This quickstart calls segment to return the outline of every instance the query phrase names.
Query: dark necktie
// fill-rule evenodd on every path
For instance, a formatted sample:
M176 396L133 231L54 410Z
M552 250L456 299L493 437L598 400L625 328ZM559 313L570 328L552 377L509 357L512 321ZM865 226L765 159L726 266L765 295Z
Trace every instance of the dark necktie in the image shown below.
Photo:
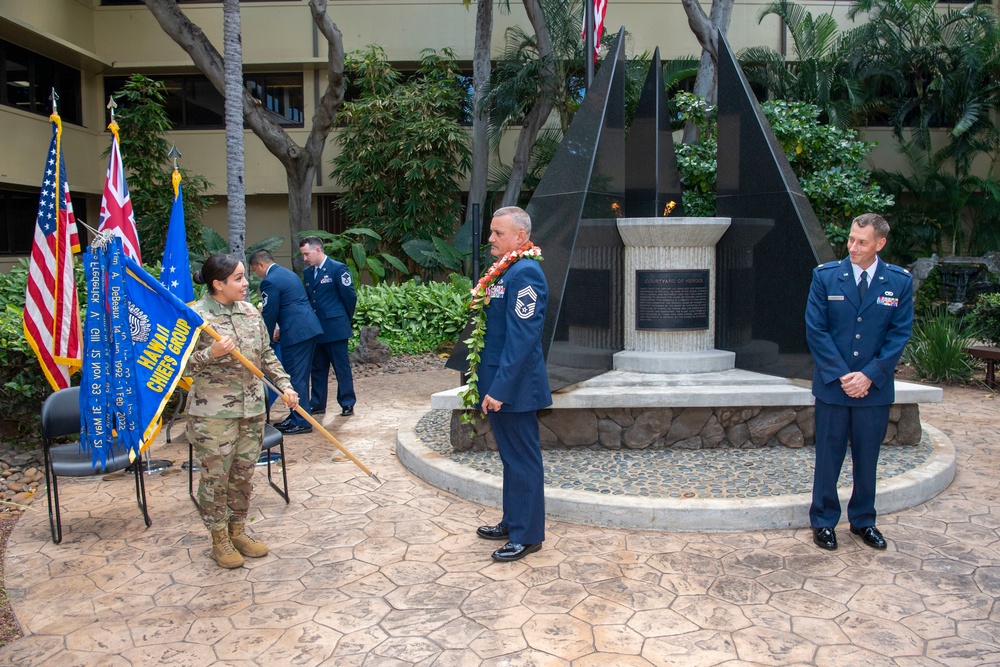
M861 275L858 284L859 299L863 300L868 290L868 281L867 272L863 271Z

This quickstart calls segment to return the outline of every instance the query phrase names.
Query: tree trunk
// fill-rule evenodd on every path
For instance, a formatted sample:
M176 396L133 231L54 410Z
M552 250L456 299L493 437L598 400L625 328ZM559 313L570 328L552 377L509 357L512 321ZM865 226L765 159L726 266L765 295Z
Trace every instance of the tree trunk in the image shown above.
M327 12L327 0L309 0L309 7L315 24L327 42L327 87L317 106L305 146L301 147L291 140L285 130L264 111L249 92L241 85L243 120L286 169L286 179L290 187L294 182L297 188L289 193L289 227L293 241L303 231L314 227L311 220L311 203L315 172L322 164L322 153L344 93L344 55L342 34ZM191 58L196 67L202 71L219 93L225 95L224 60L201 29L191 22L181 10L175 0L142 0L161 27Z
M551 95L543 94L541 99L536 102L529 111L522 126L506 189L503 197L502 206L516 205L520 195L520 191L528 171L530 154L539 133L550 115L554 105ZM548 61L543 76L543 88L555 88L556 74L553 62L553 50L547 24L539 0L522 0L535 34L539 57Z
M509 178L502 202L503 207L517 205L524 179L528 170L531 152L538 134L551 113L554 105L551 99L546 98L538 100L527 114L519 136Z
M487 182L489 159L488 127L489 113L483 100L490 77L491 67L491 38L493 26L493 7L492 0L478 0L473 69L472 134L472 168L470 178L470 187L466 218L470 217L474 204L484 205L487 192ZM482 219L472 223L482 225Z
M682 5L688 18L689 26L703 48L693 93L704 98L711 104L717 104L717 87L718 31L727 35L732 13L733 0L713 0L710 17L705 14L698 0L682 0ZM686 123L682 142L692 143L698 140L697 130L693 123Z
M224 20L225 110L226 157L227 171L227 208L228 238L231 252L240 258L244 257L246 229L246 211L244 173L244 146L242 101L243 82L242 65L241 29L239 0L223 0Z

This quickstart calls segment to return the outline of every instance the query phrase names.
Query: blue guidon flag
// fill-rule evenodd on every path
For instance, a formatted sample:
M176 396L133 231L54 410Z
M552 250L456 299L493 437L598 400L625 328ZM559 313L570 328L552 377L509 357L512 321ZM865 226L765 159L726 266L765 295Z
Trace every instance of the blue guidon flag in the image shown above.
M81 422L81 446L91 452L94 466L105 467L109 452L128 450L135 456L146 450L159 430L162 411L181 377L181 373L205 323L198 314L166 289L137 263L125 255L120 239L101 236L84 256L88 293L88 306L84 329L83 371L80 396Z

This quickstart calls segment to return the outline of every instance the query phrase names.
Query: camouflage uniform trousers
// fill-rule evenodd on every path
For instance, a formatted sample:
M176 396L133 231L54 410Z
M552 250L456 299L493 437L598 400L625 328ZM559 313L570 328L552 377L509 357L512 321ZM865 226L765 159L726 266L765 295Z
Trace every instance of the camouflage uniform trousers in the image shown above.
M252 478L261 450L265 419L262 415L246 418L216 418L193 416L187 417L187 435L189 442L193 443L194 455L201 473L197 496L203 522L210 531L225 530L230 522L245 522L249 508L252 491Z

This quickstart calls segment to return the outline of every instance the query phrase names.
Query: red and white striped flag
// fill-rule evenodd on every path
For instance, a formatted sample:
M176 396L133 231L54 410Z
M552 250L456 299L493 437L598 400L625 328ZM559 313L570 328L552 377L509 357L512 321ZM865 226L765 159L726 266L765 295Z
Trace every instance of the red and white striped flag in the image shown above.
M113 119L109 127L113 135L106 180L101 205L99 231L111 230L115 235L122 238L125 254L133 259L138 263L142 263L137 230L124 172L122 159L119 147L118 125Z
M54 390L70 387L70 374L81 366L81 334L73 255L80 250L78 231L72 207L61 147L61 118L52 113L53 136L45 166L29 268L23 323L25 337L36 353L43 371Z
M585 2L593 2L595 31L589 46L592 50L594 62L596 63L598 59L598 53L600 46L600 40L603 35L605 18L607 7L607 0L585 0ZM582 37L584 41L588 41L588 37L586 34L586 19L584 22L584 33Z

